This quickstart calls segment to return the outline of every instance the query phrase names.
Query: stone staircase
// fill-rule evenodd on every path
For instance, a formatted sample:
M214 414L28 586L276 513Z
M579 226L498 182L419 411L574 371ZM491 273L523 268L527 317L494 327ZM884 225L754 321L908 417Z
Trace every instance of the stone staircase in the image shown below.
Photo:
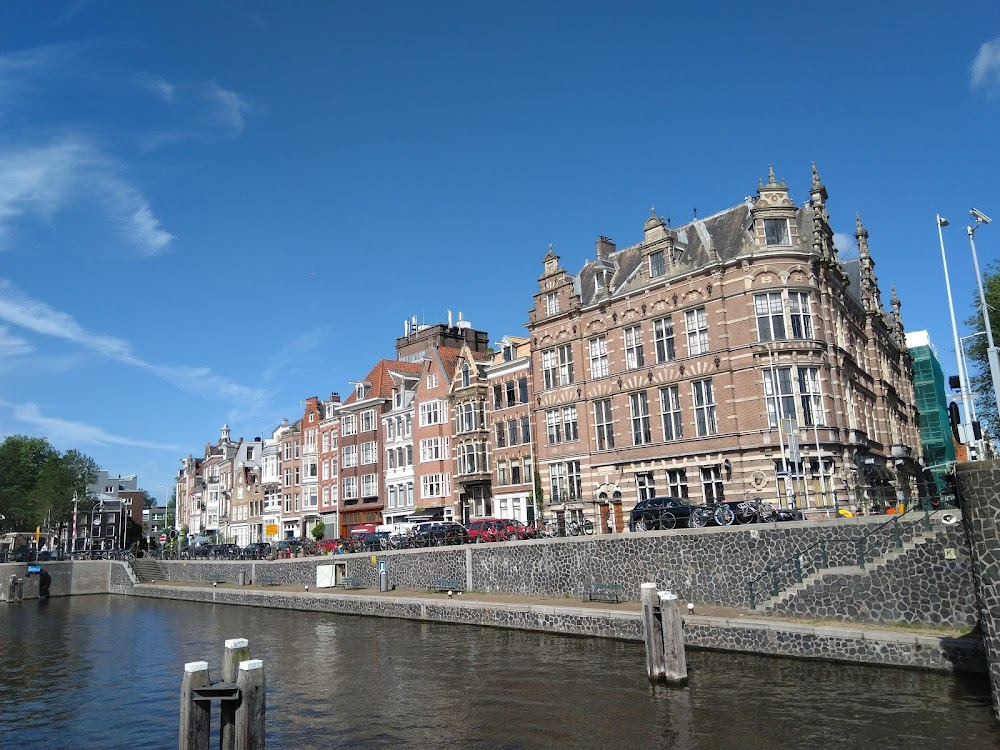
M149 557L141 557L130 563L133 572L139 583L149 583L155 581L165 581L166 577L158 561Z
M870 560L866 559L864 569L859 565L823 568L804 576L802 581L787 586L776 595L759 603L757 609L774 614L777 608L785 608L797 597L828 580L843 577L860 579L874 574L885 568L893 562L909 554L914 550L936 537L939 532L935 529L918 532L902 543L902 546L891 549L888 553Z

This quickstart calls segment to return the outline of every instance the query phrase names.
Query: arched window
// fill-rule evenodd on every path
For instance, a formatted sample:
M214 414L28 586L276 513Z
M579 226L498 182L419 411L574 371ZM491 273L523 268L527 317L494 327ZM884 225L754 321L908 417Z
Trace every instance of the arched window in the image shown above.
M462 369L462 386L467 388L470 384L470 368L468 362L463 362Z

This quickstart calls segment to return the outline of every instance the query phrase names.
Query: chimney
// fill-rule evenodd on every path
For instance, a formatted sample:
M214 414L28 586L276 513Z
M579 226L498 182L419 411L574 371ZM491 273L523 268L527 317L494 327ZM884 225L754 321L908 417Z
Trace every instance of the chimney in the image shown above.
M340 396L338 392L331 392L330 399L331 403L339 403L340 401Z
M597 258L607 260L616 250L616 245L610 238L603 236L599 236L596 243Z

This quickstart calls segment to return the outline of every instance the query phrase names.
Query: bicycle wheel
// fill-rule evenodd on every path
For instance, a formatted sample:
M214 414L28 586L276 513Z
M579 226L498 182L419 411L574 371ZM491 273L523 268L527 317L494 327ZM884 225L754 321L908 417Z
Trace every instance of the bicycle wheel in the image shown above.
M583 530L586 535L594 535L594 523L590 520L585 520L583 524Z
M761 522L774 522L777 518L777 512L769 503L760 503L758 507L758 517Z
M716 506L713 516L715 523L720 526L728 526L733 524L735 520L735 514L728 504L721 503Z
M663 512L659 518L659 528L662 530L669 530L675 528L677 521L676 517L673 513L667 512Z
M711 515L705 508L694 508L689 517L689 525L694 528L702 528L706 526Z

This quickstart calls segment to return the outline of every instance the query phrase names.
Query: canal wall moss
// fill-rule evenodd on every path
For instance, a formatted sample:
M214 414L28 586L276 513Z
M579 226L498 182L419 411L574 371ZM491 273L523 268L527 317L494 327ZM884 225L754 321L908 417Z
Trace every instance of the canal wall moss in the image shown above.
M578 597L585 582L619 583L627 598L637 600L642 582L653 582L686 600L713 606L756 609L777 614L866 622L958 627L974 627L978 618L969 547L961 527L947 523L945 515L910 513L894 524L883 517L827 520L567 538L264 561L193 561L160 563L167 580L239 582L241 573L253 582L315 585L317 565L334 565L338 580L346 576L357 577L365 588L379 588L379 564L384 561L390 584L402 589L423 589L438 579L458 579L470 591L533 596ZM771 566L777 573L759 578Z

